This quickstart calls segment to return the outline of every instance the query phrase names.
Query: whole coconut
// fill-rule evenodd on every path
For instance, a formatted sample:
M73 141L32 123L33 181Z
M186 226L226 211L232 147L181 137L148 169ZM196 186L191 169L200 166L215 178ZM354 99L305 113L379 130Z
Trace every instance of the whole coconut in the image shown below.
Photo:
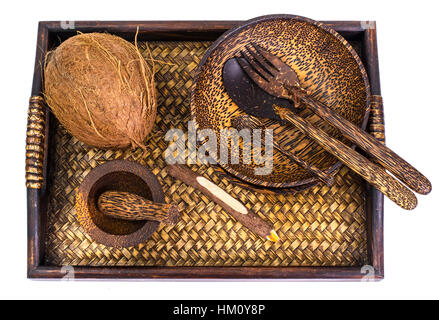
M45 70L44 94L47 103L61 124L77 139L91 146L100 147L116 147L139 146L144 148L144 140L154 124L156 113L156 97L153 72L141 55L137 47L121 38L113 35L100 33L78 34L63 42L57 49L48 55Z

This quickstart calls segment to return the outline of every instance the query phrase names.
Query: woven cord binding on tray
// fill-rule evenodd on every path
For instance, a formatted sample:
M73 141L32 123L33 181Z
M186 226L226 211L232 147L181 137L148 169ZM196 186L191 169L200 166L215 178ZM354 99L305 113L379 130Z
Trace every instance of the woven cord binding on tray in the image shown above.
M38 96L34 96L30 98L28 113L28 117L26 137L26 187L33 189L41 189L44 180L43 171L44 151L45 123L45 110L43 97Z

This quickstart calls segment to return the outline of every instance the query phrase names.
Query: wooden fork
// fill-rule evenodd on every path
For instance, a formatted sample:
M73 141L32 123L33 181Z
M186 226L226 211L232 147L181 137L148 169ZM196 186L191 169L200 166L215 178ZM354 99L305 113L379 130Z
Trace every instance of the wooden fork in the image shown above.
M332 125L340 130L343 135L375 158L381 166L388 170L413 190L422 194L428 194L431 190L431 184L428 179L412 166L378 140L339 115L324 104L311 97L309 93L301 87L296 72L279 58L257 45L247 45L245 50L241 51L242 58L238 58L238 62L250 78L260 87L271 95L293 101L296 106L300 103L308 107ZM372 184L388 196L399 202L399 205L414 208L416 204L414 195L381 168L377 166L359 154L335 139L331 139L323 130L316 128L287 109L274 108L277 115L293 124L306 134L312 137L315 141ZM404 194L399 196L394 195L396 189ZM405 200L397 200L401 196L405 197ZM348 151L349 156L345 157ZM412 204L407 205L408 201Z

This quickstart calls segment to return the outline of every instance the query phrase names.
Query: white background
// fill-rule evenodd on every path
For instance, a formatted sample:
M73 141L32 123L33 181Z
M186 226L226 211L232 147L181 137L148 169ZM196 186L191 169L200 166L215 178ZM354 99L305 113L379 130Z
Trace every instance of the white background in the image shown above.
M3 2L1 12L1 70L0 77L2 120L0 124L1 135L0 178L1 197L0 248L0 298L132 298L155 299L259 299L360 298L439 298L438 264L439 211L437 198L438 178L438 76L437 8L432 1L314 1L252 1L247 4L243 1L191 1L149 1L68 1L41 1ZM297 14L317 20L377 20L382 93L385 107L387 144L432 180L433 192L427 196L419 196L419 206L412 212L405 212L389 200L385 200L385 280L378 283L252 281L242 282L234 281L196 282L178 281L144 281L140 282L86 281L71 282L26 280L26 199L24 177L26 114L32 81L38 20L242 20L273 13Z

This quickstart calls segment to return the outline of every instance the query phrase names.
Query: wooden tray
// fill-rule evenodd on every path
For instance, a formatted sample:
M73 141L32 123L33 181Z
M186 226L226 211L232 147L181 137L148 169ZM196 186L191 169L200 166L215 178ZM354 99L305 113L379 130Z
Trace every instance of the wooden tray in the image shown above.
M28 278L63 278L70 269L75 278L263 278L308 279L362 279L366 276L381 280L384 276L383 257L383 196L343 166L339 172L334 187L318 186L296 194L264 194L252 191L235 184L213 167L199 167L198 171L216 182L274 225L283 241L276 244L268 243L250 233L202 195L167 176L164 170L165 163L161 154L167 144L161 137L170 127L182 127L189 118L190 91L196 66L209 45L224 32L236 25L239 21L163 21L159 22L75 22L74 29L68 29L72 24L57 22L41 22L39 26L35 70L28 121L28 135L26 147L26 180L28 200ZM140 150L128 151L111 150L105 151L85 146L69 135L45 107L41 97L42 72L41 67L46 52L77 32L110 32L132 41L139 25L139 41L147 41L156 59L173 62L175 66L161 64L156 75L159 100L157 123L148 141L148 155L144 158ZM166 200L184 204L187 208L182 220L174 228L160 227L150 240L137 246L121 250L100 245L92 241L79 225L73 207L74 194L83 177L95 166L111 159L129 159L150 167L163 185ZM379 74L376 41L376 30L373 23L349 22L325 22L348 40L358 52L366 67L370 81L372 95L380 95Z

